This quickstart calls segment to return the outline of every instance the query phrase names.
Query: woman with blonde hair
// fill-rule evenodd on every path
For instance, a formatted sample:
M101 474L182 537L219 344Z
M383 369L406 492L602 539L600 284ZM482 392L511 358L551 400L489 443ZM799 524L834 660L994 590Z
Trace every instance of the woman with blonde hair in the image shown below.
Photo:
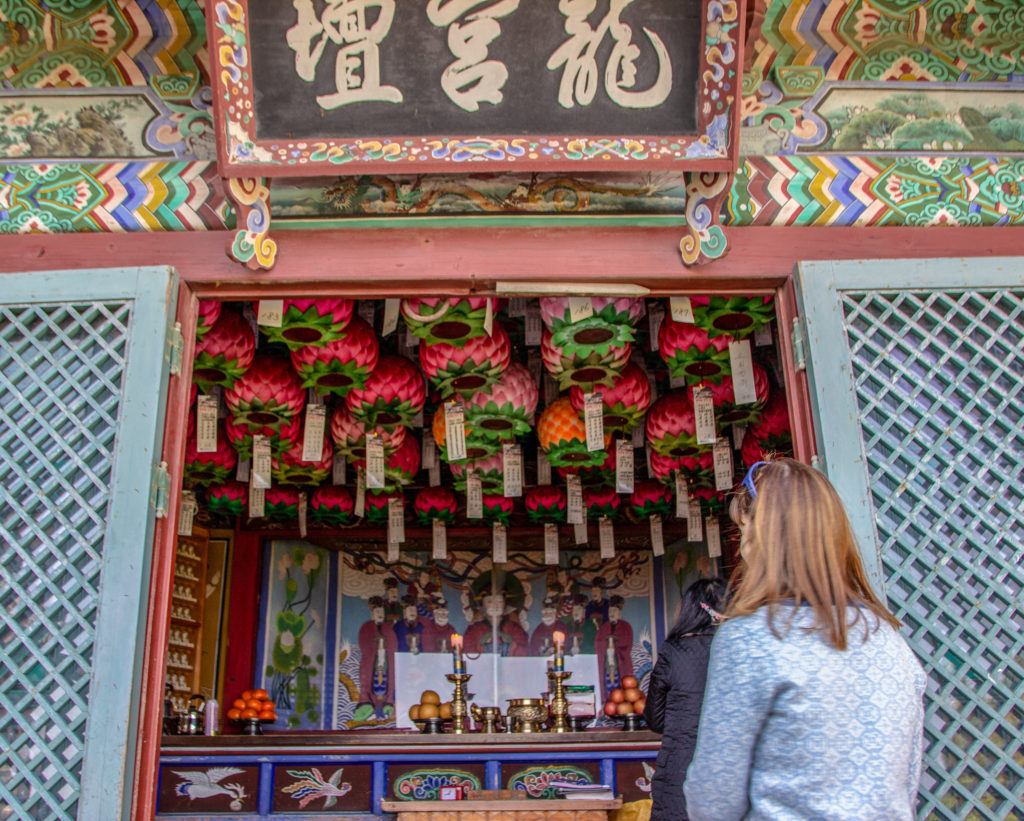
M835 489L821 473L792 459L781 459L752 465L730 505L730 515L741 531L742 572L712 645L696 750L685 780L686 805L692 821L804 821L912 821L920 776L925 676L917 659L897 631L899 623L872 591L862 567L852 529Z

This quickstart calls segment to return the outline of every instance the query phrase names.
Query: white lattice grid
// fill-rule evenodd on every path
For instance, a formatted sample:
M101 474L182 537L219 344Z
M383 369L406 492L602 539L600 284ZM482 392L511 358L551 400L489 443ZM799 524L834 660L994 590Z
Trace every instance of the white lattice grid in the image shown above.
M924 763L918 813L921 819L1021 819L1024 802L1024 656L1024 617L1020 608L1024 583L1024 491L1021 484L1024 459L1024 311L1021 292L914 292L844 293L843 302L888 599L928 672Z
M0 819L75 819L89 692L97 598L121 381L124 373L129 304L83 304L8 306L0 309L0 516L0 606L4 612L0 636Z

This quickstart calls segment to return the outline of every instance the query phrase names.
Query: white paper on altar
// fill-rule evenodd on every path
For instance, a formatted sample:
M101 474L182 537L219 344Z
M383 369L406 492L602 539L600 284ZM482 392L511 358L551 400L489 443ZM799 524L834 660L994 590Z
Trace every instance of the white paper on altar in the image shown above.
M479 707L498 706L503 714L507 711L509 698L540 698L548 689L547 668L551 656L519 657L505 657L491 653L483 653L477 658L465 657L466 671L471 677L466 685L467 703L476 703ZM411 728L415 726L409 717L411 705L418 704L423 690L435 690L443 703L451 700L455 687L444 677L453 671L452 653L424 653L414 654L398 651L395 655L396 703L396 725L400 728ZM568 685L591 685L599 691L597 657L593 654L581 654L574 656L565 655L565 669L573 675L564 682Z

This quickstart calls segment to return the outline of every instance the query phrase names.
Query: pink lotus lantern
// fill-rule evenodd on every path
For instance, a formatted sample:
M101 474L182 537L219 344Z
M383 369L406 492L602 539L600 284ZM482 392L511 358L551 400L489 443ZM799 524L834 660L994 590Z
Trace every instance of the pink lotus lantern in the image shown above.
M389 500L403 498L403 494L399 490L389 492L367 492L365 498L365 519L368 524L387 525L389 518Z
M255 338L252 327L238 311L224 308L217 319L197 344L193 368L193 381L198 384L204 393L209 393L214 384L229 387L251 366L255 355Z
M574 465L561 465L556 468L557 472L563 479L571 475L579 475L583 487L614 486L616 478L616 447L610 446L607 450L605 459L600 465L585 467Z
M280 428L268 427L263 427L253 431L243 422L237 422L233 417L229 416L224 420L224 429L227 439L242 458L251 458L253 449L253 441L255 436L260 435L268 438L272 454L278 454L289 449L299 438L302 432L302 416L298 415L280 424Z
M455 516L458 506L458 501L456 495L450 488L442 487L427 487L419 491L414 499L413 512L416 519L421 525L431 526L434 520L439 520L449 524L455 521Z
M620 374L631 356L631 343L610 348L606 354L592 353L585 357L575 356L554 345L550 331L546 330L542 333L541 355L545 367L558 383L561 390L576 386L585 391L592 391L598 386L611 386L616 376Z
M295 488L289 487L274 486L266 490L265 495L264 514L266 518L276 520L290 520L298 517L299 499L299 492Z
M248 486L241 482L232 480L209 486L206 490L206 508L213 516L230 517L236 517L246 513L248 506Z
M302 461L303 441L300 439L278 457L272 458L272 477L275 484L308 486L320 484L331 475L333 460L333 449L326 435L323 440L320 458L315 461Z
M484 493L482 497L483 518L487 523L499 522L508 527L514 508L514 500L499 493Z
M371 426L380 426L390 429L397 425L411 426L413 419L426 401L426 388L422 374L415 364L405 357L394 355L382 355L363 388L353 388L344 399L349 409L356 418Z
M662 483L654 479L645 479L637 481L634 485L634 490L630 497L631 508L638 519L645 520L656 514L666 517L670 516L674 510L674 503L673 492Z
M664 456L660 454L652 449L650 456L650 467L653 478L667 485L674 484L676 472L680 471L680 457Z
M614 489L606 487L591 487L583 489L583 502L588 518L597 519L605 518L614 519L621 506L621 499Z
M564 523L567 516L567 499L565 490L559 486L538 486L530 488L526 493L524 502L527 515L530 521L536 523Z
M210 330L219 317L222 309L223 303L219 301L209 300L200 300L198 308L197 333L197 340L201 340Z
M412 334L430 344L441 342L457 346L464 344L468 339L486 335L486 320L489 302L492 318L497 312L497 298L484 298L454 297L450 298L408 298L401 301L401 312Z
M724 377L720 385L712 386L712 398L715 408L716 419L720 425L739 424L752 424L758 420L769 395L769 380L764 368L753 362L753 375L757 401L748 404L736 405L734 395L732 376Z
M741 457L748 468L758 461L763 461L776 455L792 456L793 448L786 398L782 392L772 392L758 422L748 427L741 448Z
M305 300L283 300L282 323L280 327L261 325L260 330L270 342L282 342L291 350L306 346L321 346L340 337L352 319L354 310L354 302L349 299L309 299Z
M267 428L279 429L286 423L301 413L305 405L306 393L287 359L267 354L259 354L254 360L249 370L225 391L224 397L228 408L236 423L247 425L251 431Z
M354 500L350 491L343 486L329 485L322 485L315 490L310 498L309 509L311 518L319 524L330 527L344 527L354 522Z
M614 348L622 347L633 341L635 336L634 324L644 312L644 299L632 297L591 297L592 316L572 322L569 297L541 297L540 302L541 319L552 336L552 344L570 358L585 359L593 354L603 357L608 356Z
M478 392L489 392L490 387L499 379L509 365L511 357L511 346L507 332L498 324L491 334L469 338L460 346L444 343L429 344L425 339L420 345L420 364L427 377L444 399L456 393L468 398Z
M490 456L480 460L454 462L449 465L454 481L454 485L457 490L465 492L467 485L467 475L470 470L474 470L480 475L482 491L486 493L493 493L504 492L504 464L502 452L498 452Z
M377 338L368 324L362 318L354 317L344 331L337 338L318 346L302 346L292 349L290 355L293 367L303 381L303 387L313 387L320 395L331 394L344 398L353 388L363 388L379 360L379 346Z
M703 514L716 514L724 512L725 508L724 498L721 493L710 487L694 488L691 495L700 501Z
M711 337L726 335L741 339L768 325L774 318L775 314L773 301L770 296L748 298L740 296L690 297L695 324L708 332Z
M613 377L611 386L603 387L597 389L602 395L604 427L607 432L628 431L641 422L651 402L651 388L646 374L635 362L628 362L617 376ZM574 385L570 390L569 397L574 408L582 414L585 408L585 391Z
M511 363L497 383L493 385L489 394L481 392L475 394L465 403L465 419L471 424L479 437L500 440L506 440L525 435L530 432L539 397L537 386L527 368L517 363Z
M332 416L330 432L337 451L344 454L349 460L366 460L366 442L367 426L361 421L355 418L345 405L337 405ZM369 433L380 435L385 457L390 456L402 445L407 435L407 429L403 426L395 426L390 431L382 427L371 428Z
M647 415L646 424L647 442L660 455L673 457L692 456L712 448L713 444L698 444L696 434L696 421L691 398L688 390L676 390L665 394L653 403Z
M203 486L215 483L222 483L228 480L234 471L237 461L236 453L227 440L222 427L218 432L216 451L200 453L197 449L195 439L190 437L185 450L184 475L185 483L190 486Z
M659 353L666 363L672 376L684 378L689 386L705 382L712 384L720 382L722 378L731 372L729 345L730 337L723 335L711 337L706 330L689 323L677 322L667 315L661 325L658 336Z

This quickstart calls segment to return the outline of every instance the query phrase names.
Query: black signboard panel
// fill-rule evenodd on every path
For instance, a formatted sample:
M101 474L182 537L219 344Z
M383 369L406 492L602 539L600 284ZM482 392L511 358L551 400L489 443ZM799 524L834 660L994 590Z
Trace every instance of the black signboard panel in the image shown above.
M297 74L296 65L303 58L288 44L295 41L304 56L324 37L318 26L299 26L293 3L280 0L249 0L250 30L254 43L252 66L257 139L355 137L373 133L404 137L423 134L494 135L616 135L626 133L665 135L694 134L697 128L696 100L702 21L700 0L634 0L617 15L622 28L618 43L610 31L602 37L573 39L564 29L570 20L559 11L559 0L523 0L504 16L472 17L516 5L503 0L477 3L429 0L396 0L393 15L386 15L381 7L367 9L364 27L354 21L349 43L326 42L317 60L308 60L315 71L309 83ZM461 66L447 44L450 36L476 38L467 48L484 59ZM590 17L591 27L600 31L611 0L601 0ZM339 89L338 63L350 70L349 84L359 82L361 87ZM609 84L613 93L638 108L619 105L609 95ZM559 67L547 67L561 49L565 60ZM455 16L456 6L474 7L468 13ZM324 4L317 1L318 21L323 19ZM636 71L627 89L624 76ZM605 76L610 69L615 79L610 85ZM615 52L628 53L617 62Z

